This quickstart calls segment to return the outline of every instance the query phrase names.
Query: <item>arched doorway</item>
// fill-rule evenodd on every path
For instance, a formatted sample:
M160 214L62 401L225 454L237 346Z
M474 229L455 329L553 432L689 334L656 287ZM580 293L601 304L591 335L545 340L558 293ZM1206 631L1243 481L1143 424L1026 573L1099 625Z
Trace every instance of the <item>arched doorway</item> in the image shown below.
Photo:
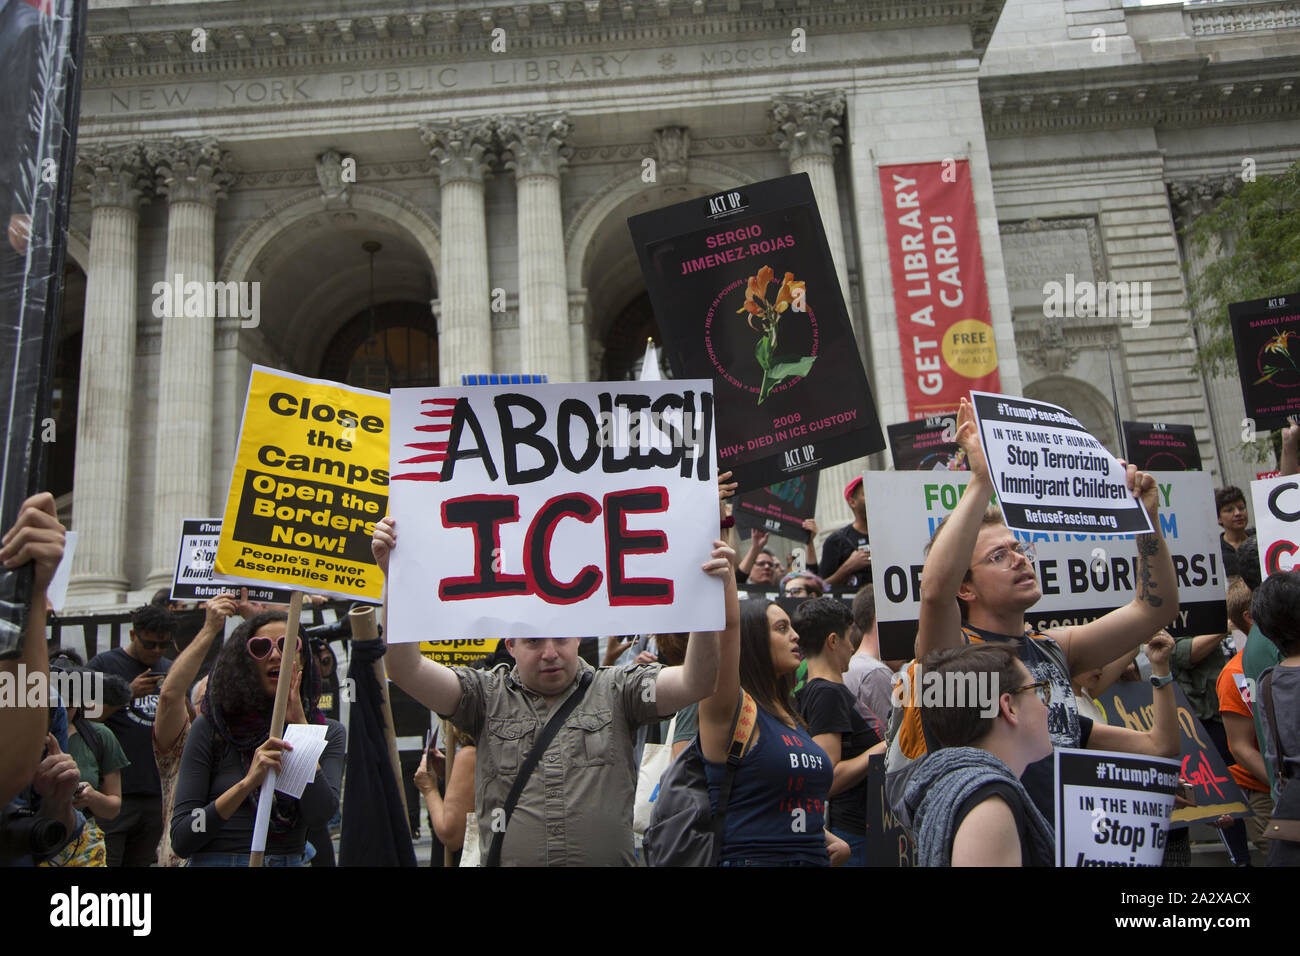
M654 315L648 292L642 292L627 305L612 321L606 334L601 364L601 381L626 381L640 378L648 340L653 340L658 347L662 342L659 327ZM671 378L672 374L665 357L665 352L660 348L658 354L661 378Z
M428 305L423 302L384 302L363 310L349 319L327 345L319 376L360 388L383 391L396 387L435 386L439 384L438 347L436 333Z

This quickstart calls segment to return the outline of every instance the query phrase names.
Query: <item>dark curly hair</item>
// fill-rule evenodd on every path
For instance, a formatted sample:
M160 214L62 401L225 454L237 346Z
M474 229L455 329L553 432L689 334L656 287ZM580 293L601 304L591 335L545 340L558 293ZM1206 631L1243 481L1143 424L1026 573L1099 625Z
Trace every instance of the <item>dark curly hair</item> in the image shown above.
M175 630L175 619L173 614L164 607L159 607L151 604L142 606L131 613L131 626L136 634L150 634L162 637L169 637Z
M266 624L288 620L284 611L264 611L244 620L224 643L210 674L202 710L212 722L217 733L249 760L252 754L269 736L274 699L263 690L257 663L247 651L247 641ZM317 707L321 689L321 681L315 660L304 639L302 653L298 655L303 671L300 693L304 716L312 723L324 722Z

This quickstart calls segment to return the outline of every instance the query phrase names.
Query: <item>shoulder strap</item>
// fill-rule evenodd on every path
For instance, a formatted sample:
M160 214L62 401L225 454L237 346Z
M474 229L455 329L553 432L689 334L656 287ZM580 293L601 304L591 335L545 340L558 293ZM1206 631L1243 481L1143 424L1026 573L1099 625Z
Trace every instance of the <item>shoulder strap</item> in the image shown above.
M1275 753L1276 764L1274 771L1277 778L1279 792L1286 787L1285 766L1285 753L1282 747L1280 732L1273 705L1272 688L1273 669L1269 668L1262 678L1260 685L1260 695L1267 717Z
M80 735L96 761L101 778L104 772L105 748L104 741L91 721L80 714L74 722Z
M568 717L585 696L594 676L594 672L588 670L580 680L578 688L563 702L544 727L521 766L504 804L504 825L494 834L485 865L489 867L499 867L505 833L514 810L526 784L543 755Z
M717 866L722 847L727 809L735 775L756 726L757 706L753 698L742 689L741 696L732 724L726 762L727 769L720 789L717 808L713 815L712 824L714 838L711 865Z

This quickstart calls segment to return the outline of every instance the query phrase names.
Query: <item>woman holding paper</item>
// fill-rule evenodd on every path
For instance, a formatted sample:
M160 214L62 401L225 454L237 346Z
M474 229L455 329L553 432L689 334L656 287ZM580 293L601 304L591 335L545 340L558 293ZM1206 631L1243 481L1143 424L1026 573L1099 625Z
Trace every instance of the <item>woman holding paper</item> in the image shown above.
M286 613L267 610L243 622L224 645L211 674L201 710L186 741L170 826L173 850L196 866L247 866L252 843L258 796L269 769L288 774L293 746L283 739L268 736L286 631ZM345 750L343 725L323 717L317 709L321 683L313 655L299 653L288 702L286 738L294 725L325 725L325 745L312 778L297 798L277 792L274 798L264 859L266 866L305 866L313 854L306 841L308 827L328 822L338 807Z

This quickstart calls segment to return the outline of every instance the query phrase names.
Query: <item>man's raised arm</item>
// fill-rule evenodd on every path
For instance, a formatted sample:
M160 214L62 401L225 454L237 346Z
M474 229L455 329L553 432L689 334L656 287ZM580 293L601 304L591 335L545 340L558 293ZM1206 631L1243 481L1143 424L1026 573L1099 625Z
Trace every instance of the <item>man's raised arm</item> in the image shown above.
M437 714L447 716L453 714L459 706L462 692L459 680L453 670L420 656L417 643L394 643L390 641L384 658L388 676L406 693ZM387 577L389 556L396 545L396 528L394 518L387 516L377 523L372 539L372 552L378 565Z
M971 567L973 551L980 531L982 520L994 490L970 404L963 397L958 411L956 441L966 453L971 478L957 506L947 519L942 531L933 541L922 571L921 596L915 654L918 660L935 650L961 646L961 612L956 595Z
M660 716L668 716L711 695L716 687L719 668L719 634L715 632L691 633L688 639L684 663L680 666L663 668L656 679L655 688L657 711ZM737 586L733 567L735 552L721 540L715 540L711 559L702 565L703 572L719 578L723 581L725 600L725 630L739 632L739 606Z
M1159 492L1154 478L1149 474L1136 471L1136 466L1129 464L1126 469L1126 481L1131 492L1143 502L1156 532L1137 536L1136 594L1131 602L1087 624L1062 629L1052 634L1067 656L1071 673L1076 674L1103 666L1147 640L1151 635L1170 625L1177 617L1179 607L1175 572L1170 552L1161 532L1158 516Z

